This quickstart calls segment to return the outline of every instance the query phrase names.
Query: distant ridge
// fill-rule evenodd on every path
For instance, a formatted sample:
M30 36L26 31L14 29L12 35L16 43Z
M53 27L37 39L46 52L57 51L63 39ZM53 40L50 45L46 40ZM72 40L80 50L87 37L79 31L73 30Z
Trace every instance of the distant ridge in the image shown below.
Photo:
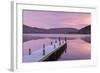
M85 27L78 30L79 29L71 28L54 28L46 29L34 27L26 26L28 25L23 25L23 33L30 34L91 34L91 25L89 25Z
M33 27L28 27L30 26L23 25L23 33L28 33L26 34L31 33L36 33L39 34L37 33L41 34L43 33L50 34L73 34L78 32L78 30L74 28L57 28L45 29Z
M82 34L91 34L91 25L89 25L79 30L79 33Z

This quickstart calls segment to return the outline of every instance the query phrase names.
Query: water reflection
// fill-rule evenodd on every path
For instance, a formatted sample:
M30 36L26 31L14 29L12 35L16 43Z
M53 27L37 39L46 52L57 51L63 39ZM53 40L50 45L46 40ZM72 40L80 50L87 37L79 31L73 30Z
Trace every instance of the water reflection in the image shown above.
M67 40L67 47L65 51L58 60L75 60L86 59L90 59L91 57L91 48L90 39L90 35L70 35L66 34L68 35L51 35L53 36L49 35L44 35L46 36L40 35L41 36L35 35L36 36L32 35L23 35L23 56L26 55L28 55L28 50L30 47L33 53L35 51L43 48L43 44L48 45L49 45L56 41L56 39L57 41L59 36L61 39L61 40L65 39L66 36Z
M84 41L80 39L77 39L73 40L69 40L67 41L68 43L67 47L68 45L67 52L68 53L63 53L59 60L73 60L86 59L90 59L91 57L91 48L89 43L87 43Z

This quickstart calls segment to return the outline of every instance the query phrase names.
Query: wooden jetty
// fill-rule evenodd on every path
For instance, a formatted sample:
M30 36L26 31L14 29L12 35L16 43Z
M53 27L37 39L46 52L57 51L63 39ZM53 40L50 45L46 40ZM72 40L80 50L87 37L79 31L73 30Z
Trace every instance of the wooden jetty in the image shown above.
M41 59L38 61L55 61L59 58L66 48L67 44L65 43L63 44L62 45L58 47L54 50L45 56Z
M53 44L51 43L51 45L43 47L45 48L39 49L40 50L34 51L34 52L30 52L31 50L29 49L29 55L25 55L23 56L23 62L41 62L41 61L54 61L56 60L59 59L60 56L61 56L61 54L66 50L67 44L66 41L63 40L63 41L60 41L60 42L59 41ZM59 44L60 43L60 44Z

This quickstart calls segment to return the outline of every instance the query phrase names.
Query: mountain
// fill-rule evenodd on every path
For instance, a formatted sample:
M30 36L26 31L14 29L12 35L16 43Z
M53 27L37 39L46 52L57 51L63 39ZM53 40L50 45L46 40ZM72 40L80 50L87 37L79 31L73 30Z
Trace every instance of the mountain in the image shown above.
M49 29L48 32L49 33L53 33L60 34L58 33L62 34L60 33L65 34L73 34L78 32L78 30L73 28L51 28L53 29Z
M42 33L46 31L45 29L33 27L30 27L26 25L23 25L23 33Z
M79 33L82 34L91 34L91 25L89 25L79 30Z
M78 30L74 28L57 28L45 29L33 27L30 27L26 25L23 25L23 33L35 33L39 34L37 33L41 34L43 33L47 34L45 33L50 34L73 34L78 32Z

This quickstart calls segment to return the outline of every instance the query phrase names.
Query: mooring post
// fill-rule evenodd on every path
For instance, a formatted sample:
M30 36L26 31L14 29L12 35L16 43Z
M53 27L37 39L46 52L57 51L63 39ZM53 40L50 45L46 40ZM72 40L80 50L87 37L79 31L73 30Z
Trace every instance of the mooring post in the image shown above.
M51 45L53 45L53 42L51 40Z
M57 40L55 40L55 43L57 43Z
M64 43L64 41L61 42Z
M58 40L60 41L61 40L59 36Z
M66 47L67 49L67 38L65 38Z
M31 55L31 49L29 49L29 55Z
M43 55L45 55L45 44L43 44Z
M45 55L45 49L43 49L43 55Z
M61 41L59 41L59 45L61 45Z
M59 39L59 45L61 45L61 40L59 36L58 41Z
M54 43L54 48L56 48L56 45Z
M65 42L66 46L65 53L67 52L67 38L65 36Z
M65 36L65 41L66 43L67 39Z

